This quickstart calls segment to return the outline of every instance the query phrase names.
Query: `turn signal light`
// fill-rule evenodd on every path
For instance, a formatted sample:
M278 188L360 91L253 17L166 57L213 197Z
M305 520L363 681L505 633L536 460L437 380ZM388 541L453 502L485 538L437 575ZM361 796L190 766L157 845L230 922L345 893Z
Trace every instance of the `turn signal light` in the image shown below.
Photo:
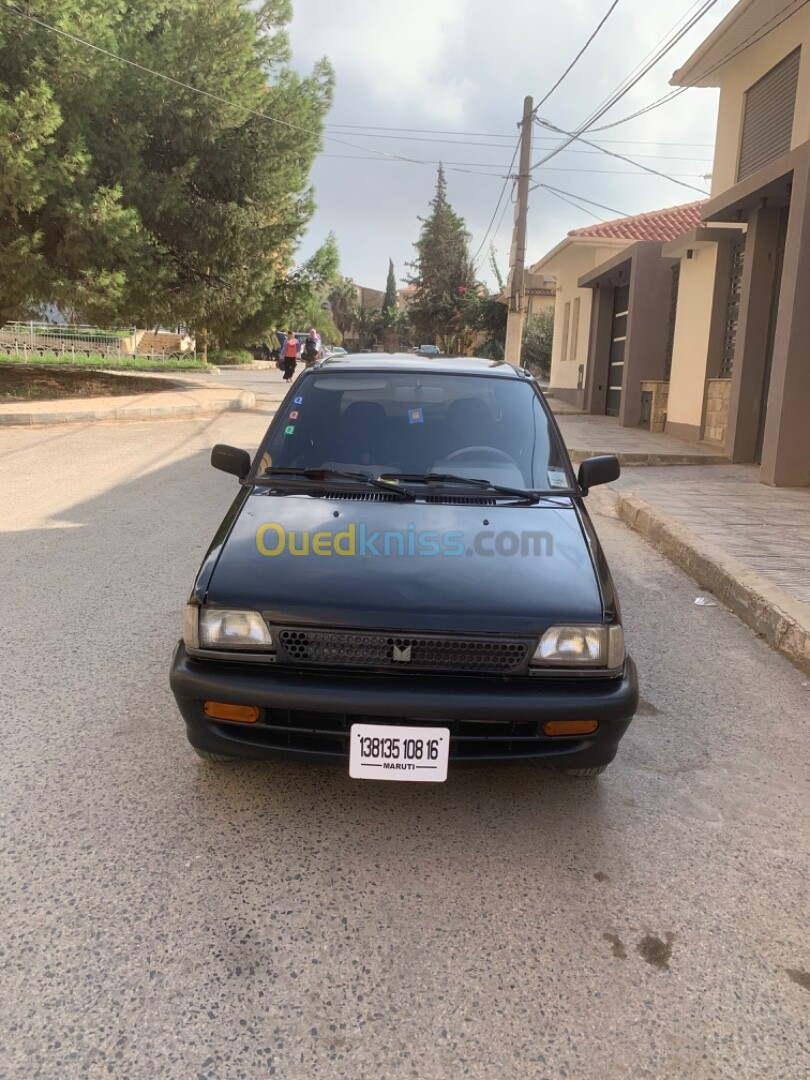
M594 720L574 720L570 721L545 721L542 726L543 733L547 736L562 736L585 735L594 733L598 727L598 721Z
M247 723L255 723L259 717L259 708L254 706L229 704L219 702L207 701L203 704L205 713L209 718Z

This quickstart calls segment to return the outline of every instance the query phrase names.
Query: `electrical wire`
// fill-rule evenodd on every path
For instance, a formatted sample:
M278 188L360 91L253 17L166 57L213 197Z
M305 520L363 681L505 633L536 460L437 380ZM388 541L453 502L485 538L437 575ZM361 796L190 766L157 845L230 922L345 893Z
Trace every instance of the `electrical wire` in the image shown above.
M649 73L702 18L714 7L718 0L704 0L702 7L679 29L673 33L665 43L655 54L631 79L627 80L580 125L574 131L569 133L565 141L536 162L529 171L533 171L565 149L583 133L591 127Z
M798 6L794 6L796 0L792 1L773 16L767 22L709 68L701 72L697 79L702 80L768 34L775 30L809 3L810 0L800 0ZM589 127L586 133L594 133L612 129L648 113L685 93L694 87L687 86L677 88L628 116L599 127ZM778 19L775 26L769 25Z
M471 261L475 268L478 258L482 251L490 234L492 227L507 189L516 158L521 144L521 138L519 137L516 143L510 165L502 187L493 213L483 238Z
M565 191L543 183L531 186L530 191L540 188L584 202L622 217L630 216L625 212L605 205L577 194Z
M577 134L575 138L582 142L599 150L606 155L633 165L646 172L668 180L683 187L696 191L705 196L710 195L706 190L677 178L673 175L667 174L636 161L626 156L604 148ZM536 122L553 130L565 135L571 134L546 121L538 120Z
M536 115L537 111L554 93L577 64L599 33L617 6L620 0L613 0L613 2L585 43L558 79L534 108L532 115Z
M421 160L390 153L368 146L355 143L308 128L235 103L220 95L194 86L161 72L159 72L79 37L76 35L52 25L11 5L3 4L5 10L61 37L97 52L109 58L129 66L145 74L172 84L239 111L246 115L255 117L300 133L374 155L384 159L420 164L427 164ZM467 169L449 166L451 171L467 173Z
M587 214L600 222L605 223L606 220L580 204L551 188L546 188L545 185L537 185L537 187L546 190L556 198L574 207L580 211Z

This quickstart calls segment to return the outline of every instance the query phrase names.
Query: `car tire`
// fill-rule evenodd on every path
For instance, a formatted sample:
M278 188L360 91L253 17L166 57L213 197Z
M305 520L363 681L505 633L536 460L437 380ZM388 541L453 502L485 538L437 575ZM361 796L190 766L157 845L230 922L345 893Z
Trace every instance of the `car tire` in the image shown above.
M231 762L237 759L230 756L215 753L193 746L192 748L198 757L207 762L217 764Z
M561 768L556 770L566 775L576 777L592 777L602 774L608 767L607 763L602 765L588 768Z

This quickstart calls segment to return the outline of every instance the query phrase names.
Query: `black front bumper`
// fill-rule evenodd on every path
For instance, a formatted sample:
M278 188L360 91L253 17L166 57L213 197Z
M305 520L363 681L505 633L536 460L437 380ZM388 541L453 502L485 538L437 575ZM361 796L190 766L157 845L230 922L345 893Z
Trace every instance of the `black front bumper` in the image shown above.
M186 723L189 742L201 749L234 757L299 759L323 763L347 763L350 727L354 722L404 723L451 728L450 764L536 759L547 759L559 766L588 768L610 763L638 705L638 688L635 664L628 657L621 677L612 679L511 678L434 675L399 676L353 672L340 673L202 660L188 656L181 641L175 650L170 677L172 691ZM203 706L206 700L260 707L260 717L255 724L219 721L206 716ZM546 720L597 720L600 726L593 735L570 737L543 736L540 724Z

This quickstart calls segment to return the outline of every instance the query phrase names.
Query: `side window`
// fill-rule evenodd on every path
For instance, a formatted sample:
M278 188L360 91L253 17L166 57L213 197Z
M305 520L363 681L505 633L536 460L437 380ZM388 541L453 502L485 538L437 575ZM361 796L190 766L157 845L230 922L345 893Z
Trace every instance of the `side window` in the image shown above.
M569 337L571 303L567 301L564 306L564 313L563 317L561 359L564 361L568 359Z

